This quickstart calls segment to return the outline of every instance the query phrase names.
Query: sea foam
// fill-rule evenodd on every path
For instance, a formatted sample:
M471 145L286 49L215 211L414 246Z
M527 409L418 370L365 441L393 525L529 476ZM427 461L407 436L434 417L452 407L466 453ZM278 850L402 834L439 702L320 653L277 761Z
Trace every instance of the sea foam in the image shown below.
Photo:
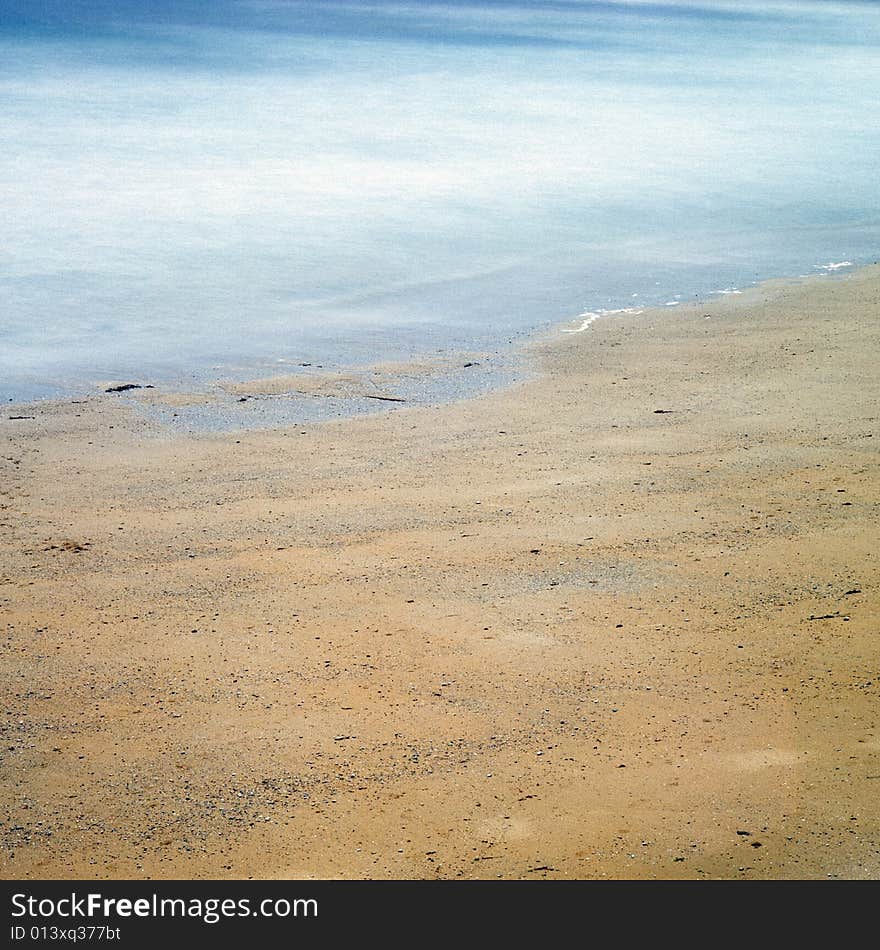
M578 315L577 319L582 319L581 325L574 328L563 328L561 332L570 333L577 333L582 332L588 328L595 320L605 316L621 314L629 314L634 315L642 313L643 309L633 308L621 308L619 309L601 309L594 311L585 311Z

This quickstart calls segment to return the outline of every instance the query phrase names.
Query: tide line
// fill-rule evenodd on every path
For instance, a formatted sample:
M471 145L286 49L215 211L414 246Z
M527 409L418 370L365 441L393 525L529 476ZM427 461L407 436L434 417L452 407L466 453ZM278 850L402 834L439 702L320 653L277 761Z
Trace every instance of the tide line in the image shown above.
M563 328L561 332L570 333L577 333L582 332L588 328L595 320L605 316L620 314L640 314L644 310L636 308L622 308L618 309L602 309L594 311L585 311L578 315L577 319L581 319L582 322L580 326L573 328Z

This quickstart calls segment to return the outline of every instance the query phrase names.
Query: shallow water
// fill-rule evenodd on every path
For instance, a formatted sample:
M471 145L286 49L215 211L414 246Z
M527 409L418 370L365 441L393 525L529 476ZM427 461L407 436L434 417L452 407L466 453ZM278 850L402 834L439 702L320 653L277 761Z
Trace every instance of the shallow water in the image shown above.
M817 272L822 265L875 260L879 243L880 9L873 3L391 2L93 2L0 0L0 205L4 211L0 280L0 396L10 400L88 390L103 380L129 378L196 386L209 379L255 376L287 360L350 366L457 349L492 350L533 329L568 320L574 328L600 310L675 302L777 276Z

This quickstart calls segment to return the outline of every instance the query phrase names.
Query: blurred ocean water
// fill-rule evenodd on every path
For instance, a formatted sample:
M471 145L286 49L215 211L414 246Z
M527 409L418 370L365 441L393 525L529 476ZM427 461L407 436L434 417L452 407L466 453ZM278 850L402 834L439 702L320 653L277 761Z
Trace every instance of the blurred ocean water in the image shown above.
M0 396L8 400L79 390L107 378L193 379L253 374L280 362L366 363L455 348L492 348L535 328L608 309L674 302L764 279L877 259L880 229L880 5L869 2L611 2L490 2L232 0L132 2L125 0L0 0Z

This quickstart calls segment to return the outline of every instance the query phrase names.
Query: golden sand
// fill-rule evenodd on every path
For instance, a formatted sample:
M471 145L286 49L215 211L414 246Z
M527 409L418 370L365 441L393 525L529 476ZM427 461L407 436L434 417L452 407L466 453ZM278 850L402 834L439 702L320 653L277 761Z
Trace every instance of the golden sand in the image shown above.
M20 877L567 877L880 877L880 639L877 628L879 267L849 277L769 284L734 298L597 320L581 334L555 334L531 347L535 377L483 398L437 407L405 407L370 417L223 436L176 437L110 396L5 412L2 421L2 783L0 875Z

